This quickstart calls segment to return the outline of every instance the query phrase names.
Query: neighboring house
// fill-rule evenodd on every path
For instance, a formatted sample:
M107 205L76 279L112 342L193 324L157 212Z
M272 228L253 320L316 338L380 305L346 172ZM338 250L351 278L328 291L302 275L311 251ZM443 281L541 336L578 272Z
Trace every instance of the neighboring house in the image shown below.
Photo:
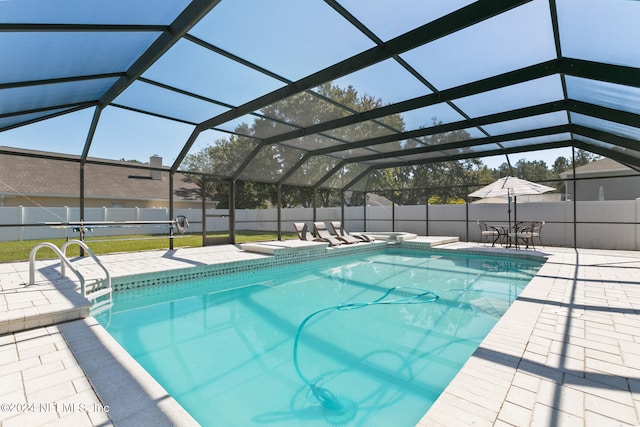
M600 200L632 200L640 198L640 174L636 171L622 164L608 158L604 158L576 168L575 173L577 179L576 184L576 195L575 200L579 201ZM573 170L568 170L560 174L562 178L566 180L566 200L574 200L573 195Z
M54 160L15 155L0 155L0 206L32 206L59 207L64 206L75 207L79 206L80 182L80 166L78 162ZM85 207L164 208L169 206L169 173L164 171L149 171L142 169L111 166L87 163L84 168L85 184ZM183 174L175 173L174 178L174 208L201 209L200 188L187 180ZM162 157L152 156L149 163L155 167L162 166ZM215 202L207 202L207 208L215 208ZM78 159L78 156L66 156L70 159ZM132 164L127 162L119 162L124 166ZM34 155L46 153L30 151Z

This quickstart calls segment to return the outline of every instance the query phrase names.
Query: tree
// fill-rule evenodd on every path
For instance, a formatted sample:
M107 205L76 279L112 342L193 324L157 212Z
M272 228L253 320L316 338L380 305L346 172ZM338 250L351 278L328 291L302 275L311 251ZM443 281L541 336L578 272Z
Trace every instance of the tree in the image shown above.
M341 160L357 153L348 143L404 131L406 126L399 114L362 122L317 134L307 135L262 147L246 165L247 158L261 140L288 132L297 127L304 127L380 107L383 101L367 94L361 95L353 87L341 88L331 83L327 83L311 91L300 93L263 108L251 124L243 123L236 127L234 135L217 140L197 153L188 155L183 164L187 170L195 172L189 177L194 183L204 182L207 197L220 201L220 207L226 206L228 198L228 183L217 181L211 178L201 182L202 174L212 177L229 177L242 165L237 181L236 206L247 208L262 208L279 204L284 207L302 206L311 207L315 198L317 206L339 206L342 200L341 191L322 188L314 190L314 186L321 180L327 185L340 188L346 185L363 170L360 165L349 164L335 171ZM478 158L411 165L375 170L365 177L366 183L357 187L369 191L384 191L384 195L398 204L416 204L426 202L427 198L440 203L454 203L466 200L467 185L491 182L503 176L512 175L532 181L545 181L558 178L561 172L571 166L569 160L560 156L550 169L544 161L519 160L512 168L505 162L496 169L488 169ZM386 152L401 151L424 146L436 148L447 143L446 154L459 155L470 153L472 149L463 143L471 137L465 129L372 146L371 150ZM330 155L310 156L300 165L300 161L307 152L322 147L338 147L344 151ZM595 160L598 156L583 150L576 150L576 166ZM363 197L352 194L344 199L346 203L362 203ZM290 171L279 192L276 185ZM433 117L432 126L442 124ZM453 144L461 143L457 148L451 148Z
M475 180L475 173L483 165L479 159L471 158L466 160L437 162L387 169L378 174L383 183L380 187L398 189L386 195L397 204L413 204L426 203L426 196L432 201L438 203L459 203L464 201L467 192L464 185ZM463 129L439 134L431 135L415 140L407 141L406 148L419 145L434 146L455 142L462 142L470 139L469 133ZM456 149L458 155L469 152L469 148L462 145ZM441 124L435 117L431 119L434 126ZM430 189L428 194L424 193L426 188Z
M551 174L545 161L538 160L530 161L521 158L516 164L511 167L505 162L500 165L495 171L497 175L497 178L508 176L512 176L531 181L543 181L551 178Z
M250 124L244 123L235 128L236 133L244 136L232 135L227 139L219 139L197 153L188 155L180 168L193 172L188 178L201 187L202 174L224 177L232 174L256 145L258 140L289 131L295 126L306 126L349 115L354 112L365 111L382 106L382 101L366 94L361 96L352 86L343 89L328 82L315 89L316 95L305 91L263 108L260 112L262 116L257 118ZM277 183L287 171L297 164L306 151L296 146L312 149L335 145L344 141L345 153L350 153L348 142L361 140L376 136L404 130L404 124L400 115L394 115L375 121L367 121L333 130L322 135L316 134L302 137L290 143L284 142L263 147L249 163L240 174L240 178L255 181L252 186L243 185L236 194L236 201L241 196L249 208L268 207L268 200L273 206L279 202L285 207L294 206L312 206L314 193L310 187L326 176L340 160L340 157L312 156L294 172L288 181L293 185L282 186L279 200L276 186L268 183ZM324 205L340 204L341 196L339 192L321 189L316 192L319 201ZM225 199L224 185L207 185L206 192L210 198ZM391 149L401 147L401 142L388 144ZM343 174L347 167L336 174ZM343 104L346 109L336 104Z
M521 159L515 164L515 175L519 178L534 182L547 180L551 178L551 173L546 163L546 162L539 160L529 161Z
M595 161L601 158L601 156L597 154L581 149L577 149L575 152L575 166L577 167L582 166Z
M188 180L196 184L201 190L204 184L205 197L219 202L218 207L224 209L229 207L229 189L230 181L218 178L229 174L233 171L233 167L241 163L244 159L244 155L252 150L255 145L255 141L248 138L233 135L228 139L219 139L195 154L189 154L185 159L182 166L185 170L194 172L185 174ZM265 191L265 184L247 181L237 181L236 186L236 206L249 209L264 208L268 206L263 195Z
M560 177L560 174L566 170L570 167L570 163L568 159L565 157L561 156L557 158L556 159L552 167L553 174L557 177Z

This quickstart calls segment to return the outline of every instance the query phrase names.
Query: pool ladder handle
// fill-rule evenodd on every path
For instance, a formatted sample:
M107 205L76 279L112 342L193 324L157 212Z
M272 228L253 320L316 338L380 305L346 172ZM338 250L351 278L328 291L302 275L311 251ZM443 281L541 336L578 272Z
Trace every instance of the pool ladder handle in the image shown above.
M29 285L35 285L35 261L38 250L44 247L48 247L54 251L61 261L61 277L65 277L66 273L65 267L68 267L76 276L80 280L81 295L94 303L98 298L108 295L108 299L95 305L99 306L112 301L112 294L111 277L109 272L106 268L84 242L77 240L68 240L60 249L52 243L48 242L43 242L35 246L30 252L29 275ZM84 249L105 273L105 278L97 280L92 287L91 291L87 292L86 282L84 277L71 263L66 254L66 249L72 245L77 245ZM97 283L102 283L101 287L95 290Z

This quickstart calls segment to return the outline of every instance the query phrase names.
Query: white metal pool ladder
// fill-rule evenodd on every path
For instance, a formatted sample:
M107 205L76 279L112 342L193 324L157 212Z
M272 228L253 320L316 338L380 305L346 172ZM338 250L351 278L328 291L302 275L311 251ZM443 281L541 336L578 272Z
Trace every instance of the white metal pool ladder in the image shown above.
M81 295L91 301L93 305L92 309L112 303L112 294L111 277L109 272L92 251L88 248L86 244L78 240L68 240L60 249L52 243L48 242L43 242L35 246L30 253L29 278L29 285L35 285L35 261L38 250L44 247L48 247L54 251L61 261L61 277L65 277L65 267L68 267L76 276L80 282L80 289ZM87 286L84 276L72 265L66 254L66 249L73 244L81 247L102 269L107 277L98 279ZM99 298L107 295L107 298L97 303L96 302Z

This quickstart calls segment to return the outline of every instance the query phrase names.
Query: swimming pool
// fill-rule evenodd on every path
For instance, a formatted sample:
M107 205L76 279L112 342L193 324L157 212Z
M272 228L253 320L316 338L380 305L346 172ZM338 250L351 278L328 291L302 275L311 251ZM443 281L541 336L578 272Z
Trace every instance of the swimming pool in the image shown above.
M320 426L343 425L366 426L412 426L416 424L539 268L539 261L395 249L385 250L178 283L116 292L112 309L96 317L114 337L197 421L206 426Z

